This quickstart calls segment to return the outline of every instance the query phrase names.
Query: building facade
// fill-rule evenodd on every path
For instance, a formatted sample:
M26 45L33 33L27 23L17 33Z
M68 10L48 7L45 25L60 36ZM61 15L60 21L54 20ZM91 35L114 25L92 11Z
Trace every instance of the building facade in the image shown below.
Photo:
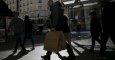
M28 15L32 18L30 19L34 19L34 20L38 18L38 17L42 18L46 18L48 15L48 11L47 0L4 0L8 5L9 8L13 11L19 11L20 15L21 19L22 18L26 15Z
M36 19L39 17L42 18L46 18L48 15L47 0L20 0L19 7L19 11L21 14L21 16L28 15L33 19L35 20Z
M17 11L17 7L18 9L17 4L17 0L3 0L7 3L5 4L8 4L9 9L11 9L11 11Z

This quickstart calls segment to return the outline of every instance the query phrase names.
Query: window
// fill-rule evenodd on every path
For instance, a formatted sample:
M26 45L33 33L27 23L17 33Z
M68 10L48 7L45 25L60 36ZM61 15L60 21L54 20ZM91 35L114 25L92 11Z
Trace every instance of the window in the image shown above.
M27 8L27 13L29 10L29 8Z
M14 7L13 5L13 9L16 9Z
M28 5L29 5L28 1L27 4Z
M29 2L32 4L32 1Z
M23 7L21 5L20 3L20 7Z
M25 3L23 3L23 6L25 6Z
M20 11L21 13L21 8Z
M42 9L42 6L38 6L38 9Z
M38 0L38 3L42 3L42 0Z
M11 2L10 0L10 4L13 4Z
M13 4L14 4L14 0L13 0Z

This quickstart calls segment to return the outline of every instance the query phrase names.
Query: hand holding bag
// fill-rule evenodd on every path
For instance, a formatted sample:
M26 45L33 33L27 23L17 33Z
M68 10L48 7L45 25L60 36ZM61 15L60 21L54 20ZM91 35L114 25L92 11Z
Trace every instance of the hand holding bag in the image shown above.
M44 41L44 50L57 52L62 50L66 49L66 39L63 32L61 31L51 31L47 33Z

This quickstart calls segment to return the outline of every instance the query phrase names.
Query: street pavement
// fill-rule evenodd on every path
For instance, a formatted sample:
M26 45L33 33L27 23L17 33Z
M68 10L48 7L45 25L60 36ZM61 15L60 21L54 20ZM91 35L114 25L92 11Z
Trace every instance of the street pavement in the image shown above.
M44 36L36 36L34 37L35 39L35 50L32 50L31 52L31 49L30 49L32 45L31 46L31 41L28 40L26 43L26 49L30 51L29 52L26 54L22 54L20 51L20 49L18 49L17 54L16 52L13 56L12 52L13 54L13 48L15 44L15 41L14 40L10 41L7 43L0 43L0 60L43 60L41 57L41 56L46 54L46 52L47 51L43 50L44 44L43 46ZM111 41L110 38L107 44L107 58L105 59L101 58L97 58L99 52L100 46L96 41L95 52L91 53L92 52L87 52L87 48L88 50L91 46L91 39L89 38L79 38L81 39L76 38L72 38L72 44L73 50L76 56L76 59L74 60L115 60L115 53L114 51L115 47ZM55 52L53 52L53 54L51 56L51 60L66 60L66 58L68 55L67 50L64 50L59 52L60 53L59 55L55 54Z

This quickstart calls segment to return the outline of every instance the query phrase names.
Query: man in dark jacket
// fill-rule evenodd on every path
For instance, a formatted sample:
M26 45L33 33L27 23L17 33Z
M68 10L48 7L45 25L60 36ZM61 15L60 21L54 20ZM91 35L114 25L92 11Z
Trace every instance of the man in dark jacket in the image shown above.
M90 25L90 29L92 41L92 45L90 49L87 51L92 52L94 51L95 42L96 40L99 44L100 43L100 39L101 31L101 22L99 18L97 16L96 11L92 10L94 11L90 12L91 20Z
M115 39L114 35L115 33L115 29L112 27L115 26L114 19L115 21L115 14L114 16L115 12L115 2L111 2L107 0L103 0L101 1L102 11L102 26L103 30L101 40L101 47L99 55L101 57L105 57L106 53L105 51L106 49L106 44L109 37L110 37L114 44L115 44Z
M15 47L13 52L16 53L18 48L19 48L20 45L21 47L23 52L26 53L27 53L26 49L22 43L24 34L24 24L23 20L18 17L19 15L19 13L18 12L14 12L14 17L13 17L11 22L10 23L9 28L8 26L9 31L10 29L13 30L14 34L16 38L16 42Z
M30 17L26 15L25 18L24 22L25 26L25 31L24 36L25 34L24 39L23 45L24 43L24 46L27 38L31 39L32 43L32 49L31 47L32 50L35 49L34 46L33 33L33 28L32 21L28 18Z

